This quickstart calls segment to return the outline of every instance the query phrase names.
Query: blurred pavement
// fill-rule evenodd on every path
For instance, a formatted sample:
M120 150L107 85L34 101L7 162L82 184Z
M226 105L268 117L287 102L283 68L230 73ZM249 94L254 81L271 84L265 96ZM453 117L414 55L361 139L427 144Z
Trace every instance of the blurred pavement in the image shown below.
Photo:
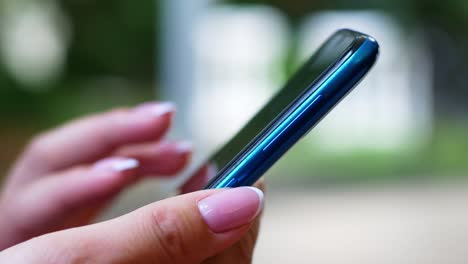
M316 189L308 190L307 189L286 191L272 189L267 191L267 200L264 221L254 263L317 263L324 264L347 263L371 264L380 263L443 264L468 263L468 183L440 184L417 184L401 186L374 186L320 190Z

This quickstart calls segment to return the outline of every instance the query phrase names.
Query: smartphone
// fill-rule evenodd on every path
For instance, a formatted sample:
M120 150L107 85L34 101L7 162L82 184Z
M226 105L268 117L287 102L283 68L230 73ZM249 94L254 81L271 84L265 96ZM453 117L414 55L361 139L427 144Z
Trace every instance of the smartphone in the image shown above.
M283 155L327 115L364 77L378 59L379 46L375 39L365 34L347 29L342 29L333 34L284 86L233 138L211 157L206 164L211 168L211 179L204 189L229 188L252 185Z

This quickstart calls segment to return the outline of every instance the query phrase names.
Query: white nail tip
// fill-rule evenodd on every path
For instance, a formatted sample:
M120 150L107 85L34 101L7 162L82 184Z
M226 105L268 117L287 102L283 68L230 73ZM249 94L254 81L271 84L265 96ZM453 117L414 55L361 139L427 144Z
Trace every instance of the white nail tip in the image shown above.
M260 204L257 211L255 215L258 215L263 208L264 204L264 194L260 189L253 187L246 187L248 188L255 192L257 194L259 201Z
M151 111L154 116L159 117L171 112L173 112L176 110L176 106L172 103L164 103L156 105L155 105Z
M176 147L177 152L182 153L184 153L189 152L193 150L193 144L190 142L180 142L182 143L178 143Z
M139 165L139 161L134 159L128 159L126 160L118 161L113 163L112 168L114 170L120 172L129 170L137 168Z

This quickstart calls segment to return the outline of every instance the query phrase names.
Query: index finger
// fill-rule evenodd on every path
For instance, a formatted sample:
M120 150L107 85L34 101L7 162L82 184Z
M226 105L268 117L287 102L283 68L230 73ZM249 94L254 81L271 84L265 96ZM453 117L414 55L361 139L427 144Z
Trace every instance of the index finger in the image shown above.
M90 163L96 160L104 157L122 145L158 140L164 135L170 126L173 115L175 111L175 105L171 103L147 103L132 109L120 109L84 118L47 133L35 139L25 154L23 166L31 168L36 172L44 172L57 170L84 163Z

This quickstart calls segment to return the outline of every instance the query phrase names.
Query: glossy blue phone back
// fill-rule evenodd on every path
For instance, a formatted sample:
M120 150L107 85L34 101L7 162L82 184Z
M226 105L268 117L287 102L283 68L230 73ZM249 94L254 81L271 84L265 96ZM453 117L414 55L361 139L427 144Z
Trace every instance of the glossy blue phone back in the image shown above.
M328 71L322 81L309 88L310 94L305 93L302 99L287 112L283 113L275 125L245 151L241 156L206 187L207 189L245 186L249 186L253 184L284 154L326 116L359 82L375 63L379 50L379 45L375 40L363 34L359 42L354 49L349 50L337 65Z

